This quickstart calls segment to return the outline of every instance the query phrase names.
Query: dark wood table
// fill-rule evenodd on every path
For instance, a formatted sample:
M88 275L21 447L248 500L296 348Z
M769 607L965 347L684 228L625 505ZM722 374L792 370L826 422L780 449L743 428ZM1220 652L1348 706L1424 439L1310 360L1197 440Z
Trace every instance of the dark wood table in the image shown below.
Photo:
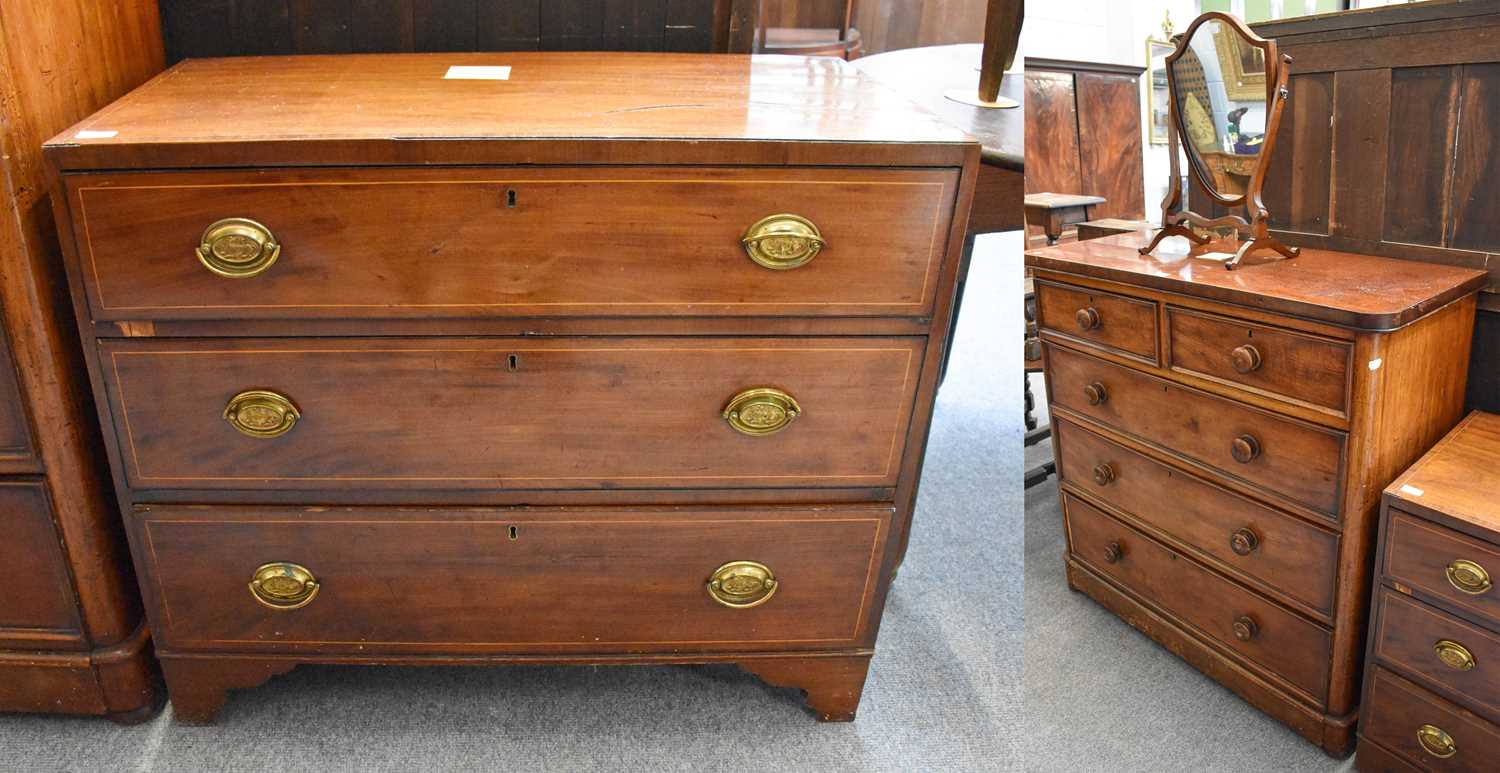
M1057 243L1067 225L1088 221L1091 207L1105 203L1107 199L1097 196L1070 194L1037 193L1024 195L1025 216L1028 223L1042 227L1046 235L1049 246Z
M854 66L950 124L974 136L982 145L981 159L960 272L952 326L957 323L975 238L978 234L1024 229L1025 221L1022 204L1024 180L1024 108L982 108L948 99L944 92L971 87L977 92L983 45L959 44L900 50L864 57L853 62ZM1024 78L1019 69L1004 74L999 94L1021 103L1024 98ZM946 373L948 359L946 353L941 372ZM1020 253L1013 257L1019 271Z

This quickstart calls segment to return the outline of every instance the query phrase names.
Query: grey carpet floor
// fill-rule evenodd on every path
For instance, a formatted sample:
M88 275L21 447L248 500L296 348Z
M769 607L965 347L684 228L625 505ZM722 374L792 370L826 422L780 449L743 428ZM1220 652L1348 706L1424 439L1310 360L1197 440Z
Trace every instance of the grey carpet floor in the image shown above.
M731 667L578 667L412 668L302 667L257 689L232 693L216 727L192 727L174 721L170 709L141 727L120 727L103 720L0 715L0 771L366 771L425 770L588 771L987 771L1018 770L1022 638L1020 437L1020 239L1014 234L980 239L947 383L939 397L908 556L889 600L858 719L852 724L820 724L804 710L795 691L769 687Z
M1028 748L1039 750L1028 757L1028 770L1092 772L1229 771L1248 773L1259 771L1352 772L1352 759L1338 762L1208 678L1082 594L1067 589L1063 558L1065 543L1055 477L1025 492L1025 734ZM1026 451L1029 465L1051 457L1051 443L1047 441ZM1033 376L1033 389L1040 399L1044 394L1040 377Z

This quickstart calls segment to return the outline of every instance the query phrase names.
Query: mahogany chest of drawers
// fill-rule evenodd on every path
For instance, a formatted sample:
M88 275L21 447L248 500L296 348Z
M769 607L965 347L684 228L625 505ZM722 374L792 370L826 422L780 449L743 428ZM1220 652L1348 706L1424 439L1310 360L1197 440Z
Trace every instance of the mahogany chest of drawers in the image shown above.
M1114 236L1028 252L1027 263L1033 270L1066 531L1068 581L1195 666L1332 754L1345 755L1353 745L1371 551L1380 490L1460 419L1477 290L1486 276L1478 271L1309 249L1297 259L1230 270L1209 258L1141 256L1148 233Z
M1500 429L1500 416L1475 412L1386 490L1382 507L1356 766L1360 771L1492 771L1500 762L1500 591L1494 587L1500 573Z
M854 717L889 584L904 554L979 151L978 145L832 59L532 53L223 59L185 62L49 143L69 274L123 516L177 717L210 721L230 688L253 686L300 663L736 663L776 684L800 687L823 720Z

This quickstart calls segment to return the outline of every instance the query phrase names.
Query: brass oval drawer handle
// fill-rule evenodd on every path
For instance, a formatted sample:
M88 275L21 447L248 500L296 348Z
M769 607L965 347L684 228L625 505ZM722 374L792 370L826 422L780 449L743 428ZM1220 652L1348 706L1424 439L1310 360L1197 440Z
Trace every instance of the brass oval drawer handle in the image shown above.
M1102 325L1102 320L1099 312L1094 307L1087 307L1078 310L1075 314L1075 320L1080 330L1085 331L1093 330L1098 328Z
M249 584L249 588L254 598L263 605L276 610L291 610L303 607L310 603L320 590L320 584L308 569L298 564L286 562L271 562L257 568Z
M255 276L263 272L276 262L281 248L270 229L255 221L243 218L226 218L213 223L205 230L196 253L201 263L215 274L228 278L246 278Z
M772 387L757 387L741 391L733 397L722 411L722 416L735 431L752 436L764 436L779 432L785 428L803 412L800 405L789 393Z
M1455 670L1464 671L1472 670L1476 665L1474 657L1466 647L1454 640L1442 639L1433 644L1433 649L1435 654L1443 664Z
M1422 724L1417 731L1417 740L1426 752L1435 757L1446 759L1455 755L1457 751L1455 742L1451 736L1436 726L1429 724Z
M1255 346L1247 344L1235 348L1231 354L1232 364L1236 371L1242 374L1247 374L1256 370L1261 366L1262 362L1261 354Z
M827 244L817 226L808 219L794 214L783 213L769 216L758 221L749 228L742 237L742 244L749 257L757 264L773 270L787 270L799 267L811 261Z
M240 393L231 398L223 413L223 418L240 433L253 438L273 438L289 432L301 417L300 412L288 397L275 392L264 390L248 390Z
M1116 474L1111 465L1102 462L1093 467L1093 478L1096 483L1101 486L1107 486L1116 479Z
M1121 544L1117 542L1109 542L1104 549L1103 556L1106 563L1117 563L1124 555L1124 550Z
M1247 615L1237 618L1232 625L1232 629L1235 637L1241 641L1248 642L1255 638L1259 633L1258 625L1252 617Z
M766 603L777 591L779 584L770 568L763 564L753 561L732 561L721 566L713 572L707 583L707 591L716 602L732 608L745 609Z
M1259 443L1253 436L1246 434L1235 438L1231 445L1231 454L1236 461L1243 464L1251 462L1259 456L1261 451Z
M1492 583L1488 573L1480 564L1464 559L1456 559L1447 565L1445 573L1450 584L1458 590L1469 595L1480 595L1491 589Z
M1108 393L1104 385L1099 382L1094 382L1084 386L1084 394L1090 405L1096 406L1105 403L1108 398Z
M1232 533L1230 539L1230 546L1234 553L1241 556L1246 556L1256 550L1259 544L1259 539L1255 532L1248 528L1239 528Z

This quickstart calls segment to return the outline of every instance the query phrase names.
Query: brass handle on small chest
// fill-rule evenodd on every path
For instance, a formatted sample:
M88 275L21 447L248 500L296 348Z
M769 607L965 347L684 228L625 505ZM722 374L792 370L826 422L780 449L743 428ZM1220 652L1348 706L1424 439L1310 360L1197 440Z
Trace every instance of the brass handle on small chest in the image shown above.
M799 267L811 261L827 244L817 226L807 219L798 215L783 213L766 217L752 225L742 237L742 244L750 259L761 266L775 270L786 270Z
M1084 388L1084 394L1089 404L1096 406L1105 403L1108 398L1108 394L1104 384L1097 382L1088 384Z
M258 602L272 609L289 610L301 608L310 603L320 590L320 583L307 568L294 563L275 562L262 565L256 569L249 584L250 592Z
M1247 344L1235 348L1231 354L1232 365L1236 371L1242 374L1248 374L1258 369L1262 363L1261 354L1255 346Z
M741 391L732 398L722 411L722 416L734 430L750 436L764 436L779 432L785 428L803 412L799 404L788 392L769 387L758 387Z
M714 571L707 582L708 593L716 602L732 608L743 609L754 607L767 602L779 588L779 584L770 568L763 564L753 561L735 561L725 564Z
M1255 437L1247 434L1236 437L1231 444L1231 454L1236 461L1243 464L1251 462L1259 456L1261 451L1260 445Z
M1471 595L1480 595L1490 590L1492 583L1489 575L1484 567L1472 561L1457 558L1446 566L1445 573L1450 584L1459 591Z
M1241 616L1232 623L1232 630L1235 637L1241 641L1249 642L1257 636L1259 631L1257 622L1249 616Z
M273 438L289 432L302 415L288 397L275 392L263 390L248 390L232 397L221 416L238 431L247 436L257 438Z
M270 229L255 221L242 218L228 218L213 223L205 231L196 252L201 263L212 272L225 278L249 278L264 272L276 262L281 248Z
M1443 664L1455 670L1464 671L1472 670L1476 665L1474 657L1471 652L1464 645L1452 640L1444 639L1436 642L1433 646L1434 653Z
M1429 724L1424 724L1417 729L1417 740L1425 751L1435 757L1446 759L1455 755L1457 751L1455 742L1451 736L1436 726Z
M1241 528L1236 530L1231 534L1230 545L1233 552L1241 556L1246 556L1253 552L1258 547L1259 539L1255 532L1247 528Z
M1085 331L1097 329L1103 323L1099 312L1094 307L1086 307L1078 310L1075 314L1075 320L1080 330Z
M1113 482L1116 478L1116 473L1110 464L1101 462L1093 468L1093 478L1096 483L1101 486L1106 486Z

